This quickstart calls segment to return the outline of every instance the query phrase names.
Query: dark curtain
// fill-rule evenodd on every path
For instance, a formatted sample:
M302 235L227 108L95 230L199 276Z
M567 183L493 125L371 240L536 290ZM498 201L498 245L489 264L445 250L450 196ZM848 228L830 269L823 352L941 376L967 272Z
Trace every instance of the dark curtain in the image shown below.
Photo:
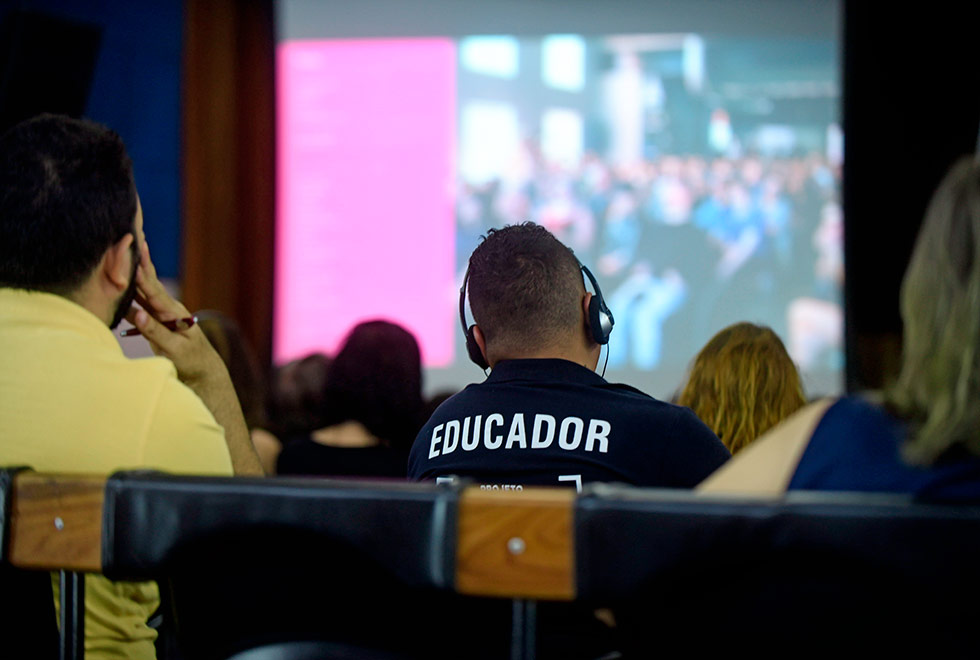
M189 309L218 309L237 320L263 365L270 365L272 324L275 154L274 45L272 0L186 0L182 92L183 205L182 298Z

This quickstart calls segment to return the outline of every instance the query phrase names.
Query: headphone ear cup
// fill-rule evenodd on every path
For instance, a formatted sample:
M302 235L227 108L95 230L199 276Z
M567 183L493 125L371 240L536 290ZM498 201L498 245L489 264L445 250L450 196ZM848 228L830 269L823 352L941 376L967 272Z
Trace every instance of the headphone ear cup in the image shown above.
M608 321L604 325L603 318L605 316L607 320L610 316L605 311L603 302L601 297L597 295L593 295L589 304L589 320L590 328L594 341L600 345L605 345L609 339L609 331L611 327L607 330L605 325L609 325Z
M470 360L482 369L486 370L490 366L483 355L478 344L475 339L474 332L474 326L470 326L466 331L465 338L466 347Z
M594 292L590 300L588 311L590 329L592 337L597 344L602 345L607 344L615 321L611 312L605 303L598 282L587 267L579 261L579 266L585 278L592 286Z

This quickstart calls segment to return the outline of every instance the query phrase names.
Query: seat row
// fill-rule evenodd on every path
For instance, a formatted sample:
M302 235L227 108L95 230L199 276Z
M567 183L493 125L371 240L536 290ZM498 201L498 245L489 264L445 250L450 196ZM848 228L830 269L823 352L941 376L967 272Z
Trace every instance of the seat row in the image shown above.
M924 505L896 496L796 492L777 499L725 499L686 492L594 485L580 495L569 489L483 490L475 486L281 478L178 477L154 472L123 472L104 478L4 470L0 472L4 576L63 569L68 587L77 573L96 572L117 580L158 580L166 607L161 633L185 658L226 658L272 644L330 644L330 657L597 657L612 650L624 657L751 650L757 656L919 651L951 657L976 655L980 641L969 634L969 609L957 606L979 592L980 507ZM70 589L62 589L60 645L79 647L80 597ZM3 622L5 641L19 632Z

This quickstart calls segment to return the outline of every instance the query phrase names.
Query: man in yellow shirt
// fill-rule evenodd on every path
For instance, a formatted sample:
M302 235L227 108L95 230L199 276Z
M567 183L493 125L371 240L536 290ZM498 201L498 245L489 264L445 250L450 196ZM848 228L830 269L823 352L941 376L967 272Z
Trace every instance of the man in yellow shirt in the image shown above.
M170 330L163 323L189 317L189 311L167 293L156 276L143 233L143 217L128 155L120 138L109 129L89 121L45 114L15 126L0 138L0 421L0 465L28 465L39 471L107 474L118 469L151 468L172 472L219 475L262 474L228 372L198 326ZM155 633L146 622L160 602L155 583L114 583L91 574L86 580L86 658L153 658ZM125 317L137 326L159 357L128 360L110 330ZM141 308L130 307L135 298Z

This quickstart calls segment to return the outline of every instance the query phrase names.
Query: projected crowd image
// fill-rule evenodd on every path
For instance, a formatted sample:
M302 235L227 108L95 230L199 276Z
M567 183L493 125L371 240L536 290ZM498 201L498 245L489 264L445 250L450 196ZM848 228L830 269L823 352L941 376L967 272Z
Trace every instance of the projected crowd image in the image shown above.
M278 148L275 358L282 362L316 351L332 354L350 326L370 318L386 318L406 326L419 338L430 390L453 390L482 377L466 357L455 308L467 258L489 228L530 220L548 227L594 272L617 322L609 344L606 376L665 399L675 393L692 358L711 336L731 322L748 321L771 326L785 342L812 396L840 392L843 362L841 165L843 140L839 126L839 76L835 38L728 37L688 34L490 36L285 40L278 46Z
M530 219L551 229L597 276L616 321L608 356L609 373L683 369L709 337L729 323L748 319L774 327L803 372L836 372L842 367L842 217L840 205L840 136L835 123L836 91L822 82L835 79L832 57L819 62L820 48L805 66L821 65L821 72L808 81L786 80L785 63L774 58L771 73L756 71L753 82L719 87L709 84L712 44L696 37L637 36L594 38L566 35L540 38L476 37L462 40L459 50L459 188L457 194L457 267L463 271L467 257L487 229ZM730 43L716 54L742 49L746 55L767 45Z

